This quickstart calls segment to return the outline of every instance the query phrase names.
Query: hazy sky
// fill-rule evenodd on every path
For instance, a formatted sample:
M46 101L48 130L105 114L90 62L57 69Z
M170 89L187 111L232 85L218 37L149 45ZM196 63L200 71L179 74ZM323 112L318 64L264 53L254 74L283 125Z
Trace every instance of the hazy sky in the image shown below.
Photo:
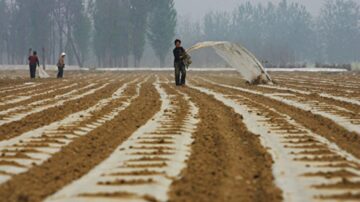
M175 0L175 5L179 15L184 16L184 15L197 20L203 18L204 14L210 11L231 11L237 5L243 2L246 2L250 0ZM325 0L287 0L290 2L298 2L302 4L307 6L310 12L317 14ZM251 0L251 2L257 3L261 2L266 4L269 1L276 3L280 2L282 0Z

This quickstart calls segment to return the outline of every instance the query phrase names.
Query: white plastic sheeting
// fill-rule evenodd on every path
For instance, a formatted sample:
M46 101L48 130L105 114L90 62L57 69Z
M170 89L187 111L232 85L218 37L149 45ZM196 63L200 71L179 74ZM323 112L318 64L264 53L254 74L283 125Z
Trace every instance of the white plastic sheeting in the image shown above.
M231 43L226 41L208 41L204 42L201 42L195 45L186 51L189 53L193 52L193 51L205 48L213 48L217 54L221 57L230 65L234 68L241 74L244 79L251 83L259 82L271 83L272 81L270 77L266 72L264 68L260 62L256 58L252 53L242 46L238 44Z
M50 77L45 70L41 67L38 68L39 72L39 77L42 78L49 78Z

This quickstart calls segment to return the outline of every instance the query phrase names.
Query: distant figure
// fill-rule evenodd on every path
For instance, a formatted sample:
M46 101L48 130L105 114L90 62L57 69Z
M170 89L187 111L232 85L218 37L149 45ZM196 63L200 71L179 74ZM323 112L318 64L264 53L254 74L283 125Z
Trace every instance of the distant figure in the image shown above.
M175 81L177 86L180 86L185 85L186 81L186 70L185 65L183 60L186 53L185 49L181 46L181 40L177 39L175 41L175 49L173 50L174 58L175 76Z
M30 55L28 59L29 60L30 76L31 79L35 79L36 75L36 69L37 65L39 68L40 66L39 60L37 56L37 52L35 51L34 50L33 55Z
M65 58L66 54L64 53L62 53L59 59L57 64L58 70L57 78L63 78L64 71L65 65Z

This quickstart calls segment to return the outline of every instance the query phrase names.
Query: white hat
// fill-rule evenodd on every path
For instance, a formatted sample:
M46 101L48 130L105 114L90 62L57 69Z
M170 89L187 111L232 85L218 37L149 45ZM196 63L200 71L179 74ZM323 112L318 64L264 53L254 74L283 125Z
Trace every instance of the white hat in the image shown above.
M60 55L62 56L66 56L66 53L64 52Z

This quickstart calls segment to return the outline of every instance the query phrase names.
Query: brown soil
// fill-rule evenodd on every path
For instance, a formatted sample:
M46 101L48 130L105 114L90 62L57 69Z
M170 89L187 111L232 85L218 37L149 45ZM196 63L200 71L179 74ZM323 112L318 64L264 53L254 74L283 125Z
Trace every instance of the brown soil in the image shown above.
M27 82L29 80L21 78L15 80L7 78L0 78L0 86L1 88L6 87L17 85L20 85ZM7 73L4 72L0 72L5 74Z
M52 85L57 82L53 82L49 80L48 81L34 82L28 81L30 84L30 82L35 84L35 83L39 85L35 86L29 85L18 86L14 86L14 88L4 89L5 92L0 91L0 95L1 97L11 95L16 95L24 93L27 91L31 90L40 89L38 90L45 89L49 86L47 85ZM6 86L9 87L11 86Z
M329 98L325 98L320 96L317 94L310 94L312 95L304 96L304 97L311 100L316 100L332 105L330 104L337 106L342 107L353 112L354 112L354 117L357 113L358 116L360 113L360 107L359 107L356 105L351 104L344 102L343 102Z
M226 75L217 76L211 75L210 78L215 81L226 84L249 88L253 90L255 90L267 93L287 93L292 94L296 97L298 98L302 98L306 100L311 100L318 101L331 105L342 107L349 110L353 112L355 116L360 113L360 108L356 105L336 100L329 98L322 97L317 93L313 93L309 95L306 95L292 92L287 90L273 89L262 87L261 87L254 85L248 85L242 81L239 77L231 76L226 74ZM340 91L336 88L330 88L327 93L331 94L334 92ZM308 91L311 89L307 88L302 88L298 87L300 88L295 88L296 89L304 91ZM282 80L282 82L281 86L286 86L287 82L287 81ZM344 93L344 90L341 90L340 93ZM289 88L294 88L292 87L290 86ZM359 87L360 89L360 85L359 83ZM226 79L223 78L226 77ZM308 82L311 83L311 81Z
M325 172L309 173L303 175L306 177L312 177L314 176L328 178L348 177L358 177L357 175L349 171L344 170L340 170L340 171L329 172Z
M146 145L133 149L138 149L137 154L153 154L158 156L134 159L128 162L138 162L127 166L142 169L135 172L122 172L110 174L116 176L143 176L166 175L150 169L171 165L167 161L167 155L175 152L167 145L176 140L167 134L181 135L179 126L190 108L179 91L187 93L199 108L199 117L201 121L193 137L195 141L191 146L192 151L180 178L174 179L169 195L171 201L239 201L243 202L262 201L282 201L282 192L274 183L271 156L261 144L259 138L247 130L240 115L214 98L189 88L180 88L162 83L166 92L171 95L171 101L176 106L172 111L177 116L167 115L174 123L164 127L153 133L164 137L149 137L138 139ZM339 106L354 112L354 119L358 119L360 110L357 106L339 101L320 97L317 93L322 92L351 98L351 93L343 92L347 88L341 85L344 80L349 80L350 90L360 89L356 82L360 83L359 75L341 74L307 74L275 73L274 77L282 86L288 84L292 88L315 92L308 96L281 90L274 90L245 84L238 75L232 73L191 73L192 81L198 85L215 90L247 106L253 111L270 119L273 130L285 131L283 137L287 148L301 148L306 150L291 153L295 160L309 162L309 167L313 161L325 163L315 167L339 168L339 171L306 173L303 178L320 177L332 179L339 178L344 180L337 183L315 185L312 189L349 189L358 190L360 186L358 182L347 180L359 176L347 168L359 169L358 165L338 156L323 144L287 122L278 114L268 110L266 106L270 106L281 113L286 114L309 129L337 144L343 149L360 158L360 136L349 132L330 120L268 98L210 84L199 79L201 77L221 83L269 93L288 93L294 95L299 99L319 101L331 105ZM43 200L84 175L105 159L138 128L149 120L160 108L160 100L155 88L151 84L156 80L153 75L141 88L141 95L130 103L132 104L118 116L84 136L79 136L47 161L40 165L36 165L24 174L13 175L3 171L0 174L13 176L11 180L0 185L0 201L13 202L35 202ZM77 100L68 102L62 106L48 109L28 116L19 121L0 126L0 141L17 136L23 133L59 120L72 113L88 108L104 98L108 97L125 82L138 77L141 82L147 76L154 73L123 73L89 72L85 73L73 72L63 81L52 79L38 79L34 80L24 79L28 73L14 71L10 78L0 78L0 89L28 82L40 83L35 92L44 92L57 86L63 86L78 82L78 87L97 82L99 86L114 79L109 86L93 94ZM14 154L16 159L31 159L26 153L37 153L39 148L53 144L63 144L59 139L67 139L63 132L72 132L80 127L85 127L121 105L124 101L135 94L136 85L132 84L124 91L124 96L109 103L104 107L76 125L62 127L58 134L51 132L27 142L20 150L15 147L0 151L0 165L8 165L22 167L8 153ZM85 197L97 197L101 196L115 198L144 199L150 201L157 201L153 196L140 197L126 192L116 192L111 194L99 192ZM0 106L0 110L26 104L70 91L75 88L70 88L41 96L34 95L32 99L8 105ZM105 186L122 185L136 185L153 183L145 179L143 180L112 180L100 182ZM350 194L317 197L321 199L359 199L359 195ZM19 95L26 94L28 90L18 89L1 95ZM296 78L309 81L306 85L287 78ZM159 72L161 82L171 77ZM319 82L317 78L335 81L328 84ZM157 151L150 152L141 149L152 149ZM355 98L360 97L360 93L354 93ZM126 77L126 81L118 80ZM302 157L307 154L311 157Z
M345 178L340 182L332 184L323 184L316 186L315 187L315 188L322 189L359 189L360 187L360 182L351 182Z
M273 77L277 81L283 86L288 86L292 88L303 90L314 90L320 93L328 93L340 96L352 98L360 98L360 93L359 91L360 87L360 83L358 78L360 74L353 72L347 73L330 73L332 74L324 73L311 73L313 74L305 73L298 74L290 73L274 73ZM352 94L346 91L349 90L355 91ZM294 80L290 78L300 79L301 81ZM319 82L321 81L325 81L327 83Z
M200 117L201 121L198 126L197 131L193 136L195 140L192 146L192 153L188 162L188 166L183 172L181 178L173 183L170 194L170 201L273 201L282 201L281 191L274 185L271 171L272 163L271 157L261 145L258 137L248 132L242 122L242 117L213 98L197 91L185 88L178 88L182 91L190 95L192 99L200 109Z
M136 84L129 84L127 88L124 91L122 95L124 95L118 99L114 100L113 100L100 110L95 112L93 112L91 117L86 119L80 123L79 123L75 126L69 126L60 128L63 129L64 132L69 132L73 131L82 127L86 127L88 123L89 124L90 124L101 118L105 115L108 114L114 110L114 109L123 105L123 102L127 101L129 98L130 97L134 96L136 92Z
M85 86L81 84L81 82L74 86L69 88L56 90L56 89L71 85L71 84L72 83L68 82L64 84L60 83L61 84L55 83L55 85L51 85L51 88L42 88L38 91L32 93L32 98L27 100L15 103L11 103L1 106L0 107L0 111L12 108L14 107L27 105L33 102L49 98L54 97L58 95L64 94L80 87L81 87ZM35 94L38 92L41 93L54 89L55 89L55 91L50 93L47 93L43 95L39 95ZM29 90L27 89L25 90L22 91L25 92Z
M122 97L111 102L105 107L100 110L93 112L91 116L82 121L77 123L76 126L63 126L59 128L58 133L63 133L72 134L73 131L80 130L81 127L87 127L87 124L90 124L96 122L96 120L100 119L107 114L116 108L123 105L123 102L127 100L131 97L135 95L135 84L131 84L125 90ZM13 158L22 159L28 156L24 153L28 152L21 149L26 148L30 150L30 153L36 152L37 154L42 152L36 149L44 146L48 146L48 144L57 144L63 146L66 144L62 141L57 140L60 139L68 139L68 137L61 135L52 135L54 134L49 135L45 134L39 137L38 137L26 142L20 141L21 145L19 145L19 148L13 146L12 150L16 154L11 156ZM5 152L0 158L7 158L7 156L3 156L7 151L0 151Z
M66 147L60 152L56 154L42 165L34 167L28 172L16 176L6 183L0 186L0 201L5 201L9 202L16 201L28 201L33 202L42 200L46 197L54 193L62 187L79 178L86 173L112 153L114 149L133 133L136 129L142 125L158 111L160 106L159 96L154 87L150 84L153 79L142 86L140 97L134 100L131 105L112 121L106 123L87 135L79 138ZM140 111L143 113L133 113Z
M293 159L297 161L314 162L342 162L346 161L346 159L342 157L338 156L323 156L325 157L320 157L310 158L306 157L300 158L295 158Z
M31 114L18 121L13 122L0 126L0 140L3 140L15 137L23 133L31 130L37 128L44 126L56 121L60 120L64 118L68 115L88 108L92 106L102 99L111 96L114 92L120 85L119 83L115 82L100 90L92 94L76 100L66 102L60 106L50 108L40 112Z
M327 200L325 199L346 200L351 200L356 201L360 200L360 194L357 194L348 193L344 194L336 195L325 196L321 196L318 198L322 199Z
M244 96L256 102L261 103L267 106L270 106L280 112L288 115L294 119L294 120L313 131L313 132L323 136L324 137L337 144L343 149L354 155L360 159L360 136L354 132L350 132L342 127L338 125L331 120L319 115L314 114L280 102L260 95L255 95L253 94L218 86L204 82L198 85L206 87L217 91L225 94L236 95L236 94Z

